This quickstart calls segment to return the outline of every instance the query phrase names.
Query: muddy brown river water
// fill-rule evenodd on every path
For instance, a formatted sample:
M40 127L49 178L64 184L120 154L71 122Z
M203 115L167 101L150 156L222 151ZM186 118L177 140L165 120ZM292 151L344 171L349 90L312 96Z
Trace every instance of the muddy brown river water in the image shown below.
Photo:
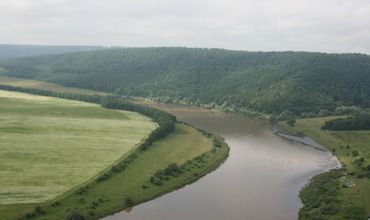
M218 169L192 184L153 200L139 205L128 211L123 211L103 219L106 220L235 220L297 220L298 212L302 205L298 196L300 190L312 176L338 166L337 160L328 151L321 151L314 148L281 138L273 134L269 125L266 121L229 113L222 113L204 109L162 105L155 106L176 115L178 119L223 136L230 147L230 156Z

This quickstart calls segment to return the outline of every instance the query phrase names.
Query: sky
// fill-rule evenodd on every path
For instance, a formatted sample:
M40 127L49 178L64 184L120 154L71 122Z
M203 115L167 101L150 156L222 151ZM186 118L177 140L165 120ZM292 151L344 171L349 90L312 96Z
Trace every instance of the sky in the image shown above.
M61 0L0 0L0 43L5 44L77 45L92 45L136 47L177 46L209 48L220 48L255 51L283 51L292 50L296 51L345 52L356 52L370 54L370 0L182 0Z

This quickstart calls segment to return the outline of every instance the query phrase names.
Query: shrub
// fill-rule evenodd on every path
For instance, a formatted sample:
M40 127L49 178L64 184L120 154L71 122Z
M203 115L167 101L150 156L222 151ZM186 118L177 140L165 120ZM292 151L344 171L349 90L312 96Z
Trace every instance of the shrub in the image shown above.
M38 205L35 209L35 213L40 214L45 214L46 212L39 206Z
M177 176L177 174L181 172L181 168L175 163L172 163L168 165L164 170L164 174L170 176Z
M159 186L163 185L163 183L159 178L155 177L151 177L150 180L151 183L157 186Z
M359 155L359 152L357 150L353 150L355 151L352 151L352 156L355 157Z
M290 118L287 122L287 123L290 127L294 127L295 126L296 120L294 118Z
M54 202L50 205L53 207L55 207L60 206L60 202L58 201Z
M65 216L65 220L85 220L84 214L83 216L78 210L72 209L74 210L71 210L68 212L67 213Z
M366 210L364 208L358 207L350 207L346 209L345 212L344 217L345 215L345 219L356 220L362 220L366 219Z
M131 207L134 203L134 201L130 198L126 198L125 203L128 207Z

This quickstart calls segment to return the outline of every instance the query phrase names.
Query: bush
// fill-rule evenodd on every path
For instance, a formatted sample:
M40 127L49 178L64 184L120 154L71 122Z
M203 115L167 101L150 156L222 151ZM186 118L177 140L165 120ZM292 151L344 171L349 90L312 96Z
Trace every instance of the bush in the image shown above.
M65 220L85 220L84 214L83 216L78 210L72 209L74 210L70 210L65 216Z
M134 202L131 198L127 198L125 201L126 206L131 207L134 203Z
M366 210L364 208L358 207L350 207L345 210L345 219L356 220L363 220L367 218L366 214Z
M159 186L163 185L163 183L159 178L155 177L151 177L150 180L151 183L157 186Z
M40 214L45 214L46 212L39 206L38 205L35 209L35 213Z
M294 127L295 126L296 120L294 118L290 118L287 122L287 123L290 127Z
M294 111L293 113L291 110L286 109L285 111L284 109L283 113L282 111L278 118L280 120L288 120L295 117Z
M55 207L60 206L60 202L58 201L54 202L50 205L53 207Z
M359 152L357 150L353 150L355 151L352 151L352 156L355 157L359 155Z
M168 165L164 170L164 174L168 176L176 176L179 172L180 174L181 170L179 166L175 163L172 163Z
M164 174L165 175L163 171L161 170L157 170L159 171L155 171L157 172L153 175L156 177L160 179L161 180L165 179L164 178Z

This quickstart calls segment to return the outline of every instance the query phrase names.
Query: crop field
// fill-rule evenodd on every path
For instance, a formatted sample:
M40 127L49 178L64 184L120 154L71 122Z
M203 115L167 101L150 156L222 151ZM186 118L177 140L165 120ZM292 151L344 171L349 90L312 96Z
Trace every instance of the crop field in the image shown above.
M131 150L134 146L146 137L156 126L150 119L134 112L108 110L94 104L6 91L0 90L0 159L1 163L0 170L0 205L44 202L55 198L78 186L87 182Z
M77 94L96 95L107 95L107 93L92 90L75 88L71 87L65 87L54 83L50 83L41 81L26 79L16 78L4 76L0 76L0 85L7 85L15 87L31 88L50 91L64 93L62 92L69 93ZM1 72L1 66L0 68L0 74Z
M33 213L36 207L40 206L44 213L41 215L37 215L32 219L39 219L58 220L63 218L67 210L74 209L80 210L88 219L96 219L122 209L129 206L125 201L130 198L134 204L140 203L176 189L188 183L195 181L205 174L218 167L226 157L228 153L228 148L224 146L215 150L212 139L203 135L196 129L190 126L177 123L175 131L165 138L156 142L148 149L139 153L137 158L124 170L117 173L105 181L99 182L94 181L84 186L76 192L72 192L57 200L58 204L56 207L56 200L40 204L20 204L0 205L0 218L6 220L18 219L29 213ZM170 163L187 164L184 169L188 170L176 177L172 177L168 180L164 181L163 185L158 186L151 183L150 179L158 170L166 168ZM201 161L190 163L185 163L203 154Z

